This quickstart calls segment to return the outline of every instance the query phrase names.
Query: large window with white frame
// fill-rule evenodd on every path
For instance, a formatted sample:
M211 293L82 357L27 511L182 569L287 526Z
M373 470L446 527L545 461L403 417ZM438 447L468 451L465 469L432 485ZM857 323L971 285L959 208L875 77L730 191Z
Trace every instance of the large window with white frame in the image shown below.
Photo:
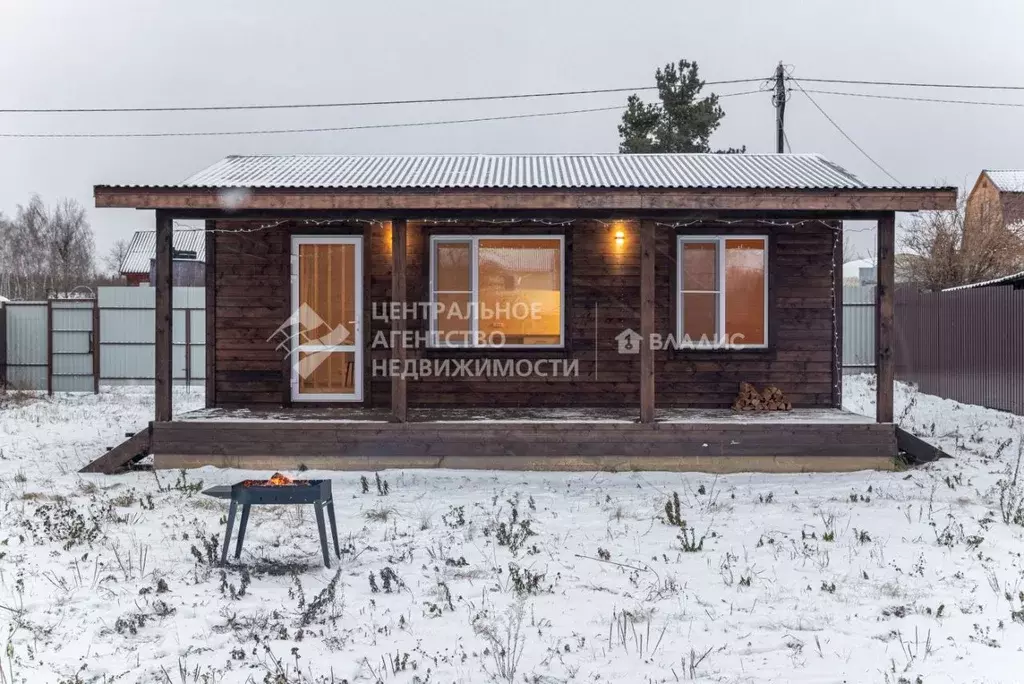
M704 348L723 349L766 348L768 344L768 240L766 236L723 235L719 236L679 236L677 247L677 344L684 348L699 349Z
M541 347L558 348L564 346L564 238L560 236L531 236L432 236L430 242L430 294L431 302L430 345L437 347Z

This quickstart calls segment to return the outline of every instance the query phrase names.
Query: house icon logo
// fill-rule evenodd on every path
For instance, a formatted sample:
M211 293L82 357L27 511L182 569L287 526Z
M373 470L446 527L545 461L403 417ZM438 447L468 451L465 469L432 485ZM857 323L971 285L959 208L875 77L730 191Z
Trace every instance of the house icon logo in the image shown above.
M633 330L628 328L615 337L618 344L618 354L639 354L642 340L642 336Z

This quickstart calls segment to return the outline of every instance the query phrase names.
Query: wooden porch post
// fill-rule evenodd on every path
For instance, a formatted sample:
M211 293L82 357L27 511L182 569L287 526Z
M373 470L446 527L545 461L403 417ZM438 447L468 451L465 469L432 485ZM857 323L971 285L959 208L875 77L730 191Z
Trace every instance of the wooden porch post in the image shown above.
M173 272L172 274L173 219L163 211L156 212L155 284L155 373L154 377L155 399L155 420L159 422L170 421L172 417L173 351L172 322Z
M655 317L655 223L651 221L641 221L640 227L641 272L640 313L641 340L640 357L641 376L640 381L640 423L653 423L655 415L655 379L654 354L650 342L654 333Z
M205 289L205 323L206 337L205 344L206 358L205 381L205 407L211 408L217 405L216 390L216 284L217 277L216 254L216 244L215 221L205 221L206 268L204 281Z
M895 379L893 346L894 340L894 298L895 278L894 267L895 213L889 212L877 220L876 314L876 422L881 423L892 423L894 415L894 383Z
M399 373L392 372L391 382L391 395L393 420L397 422L407 422L407 386L404 371L407 354L403 337L406 326L404 315L392 318L392 332L393 338L392 359L399 363L392 363L392 371L397 364ZM403 311L407 296L407 221L403 219L393 219L391 223L392 235L392 302L400 305Z

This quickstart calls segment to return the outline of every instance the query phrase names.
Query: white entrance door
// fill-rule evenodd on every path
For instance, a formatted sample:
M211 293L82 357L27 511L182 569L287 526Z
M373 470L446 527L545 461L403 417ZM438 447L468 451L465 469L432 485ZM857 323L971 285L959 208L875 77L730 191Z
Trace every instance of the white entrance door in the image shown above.
M309 401L330 402L361 401L363 396L362 335L362 238L357 236L293 236L291 250L292 317L291 322L291 397L293 401Z

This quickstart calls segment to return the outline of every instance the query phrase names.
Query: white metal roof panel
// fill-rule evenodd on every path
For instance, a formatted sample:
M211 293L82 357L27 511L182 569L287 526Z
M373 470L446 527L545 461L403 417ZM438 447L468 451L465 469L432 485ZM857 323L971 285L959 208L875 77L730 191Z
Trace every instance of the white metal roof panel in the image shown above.
M120 274L148 274L150 270L150 262L155 256L156 241L155 236L155 231L137 231L134 235L120 266ZM205 262L205 231L198 229L174 229L173 246L174 250L191 251L196 252L196 261Z
M817 154L577 154L500 155L484 154L476 155L319 155L229 156L172 187L193 188L422 189L740 189L812 189L839 190L868 188L856 176Z

